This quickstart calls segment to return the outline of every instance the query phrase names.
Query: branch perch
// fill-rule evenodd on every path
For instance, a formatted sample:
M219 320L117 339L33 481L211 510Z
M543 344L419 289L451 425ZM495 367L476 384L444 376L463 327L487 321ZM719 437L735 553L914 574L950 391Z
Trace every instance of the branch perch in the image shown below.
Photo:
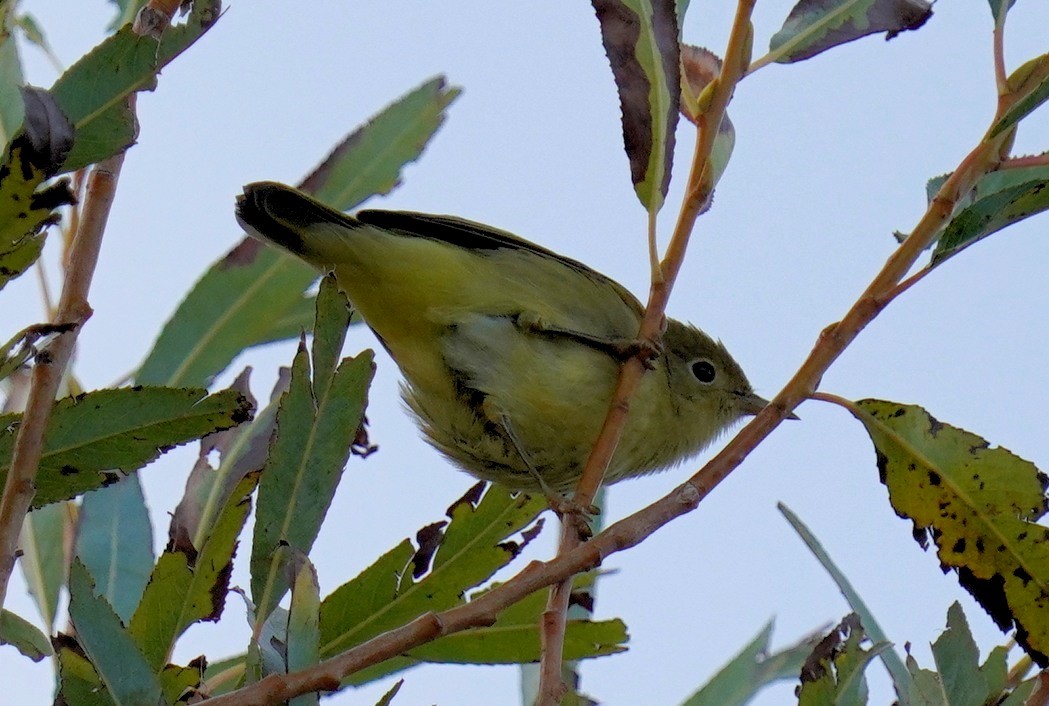
M25 410L14 445L11 463L0 504L0 606L4 600L17 555L17 544L22 525L35 493L35 480L44 445L44 438L55 398L72 355L80 328L93 313L87 299L123 159L122 153L95 165L88 180L80 222L70 248L61 297L52 322L56 326L68 326L69 330L59 334L50 346L37 355Z

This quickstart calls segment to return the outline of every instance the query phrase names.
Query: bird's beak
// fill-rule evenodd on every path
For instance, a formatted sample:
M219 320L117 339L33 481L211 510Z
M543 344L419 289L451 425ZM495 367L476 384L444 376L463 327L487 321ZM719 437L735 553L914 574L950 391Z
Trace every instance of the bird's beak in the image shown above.
M744 415L756 415L770 404L769 401L753 393L749 393L741 396L744 407ZM792 413L786 417L786 419L797 420L801 419L796 414Z

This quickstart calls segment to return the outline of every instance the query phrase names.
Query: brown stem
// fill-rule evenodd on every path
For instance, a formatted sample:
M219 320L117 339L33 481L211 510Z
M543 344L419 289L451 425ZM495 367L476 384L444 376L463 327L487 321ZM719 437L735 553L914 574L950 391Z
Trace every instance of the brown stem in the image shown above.
M25 410L14 445L10 467L0 504L0 606L4 601L9 580L16 561L18 536L35 493L35 479L42 454L45 434L55 397L71 357L79 330L92 313L87 298L123 158L122 153L96 165L88 182L80 224L69 251L69 262L58 307L53 320L55 325L71 325L71 329L58 335L46 350L37 355Z
M568 690L562 678L563 647L567 626L567 620L573 576L567 577L550 588L546 609L542 615L540 625L541 647L539 675L539 686L535 706L558 706ZM558 554L567 553L580 544L579 533L574 523L567 518L561 524L561 536Z
M1038 681L1034 691L1027 699L1025 706L1045 706L1049 705L1049 672L1043 671L1036 676Z
M1014 157L1002 160L999 166L1000 170L1033 167L1049 166L1049 153L1043 153L1043 154L1023 156L1024 157Z
M684 199L674 231L662 263L657 262L655 256L655 213L649 212L648 239L652 273L649 299L637 338L642 341L658 341L661 336L667 302L683 262L686 248L696 221L713 190L713 179L709 161L719 129L736 84L745 70L751 16L756 0L739 0L723 63L708 106L698 117L696 142ZM627 421L631 399L646 369L642 357L633 357L622 366L616 388L602 427L573 495L573 501L583 508L589 506L603 482L604 476ZM572 578L570 574L551 590L540 631L542 644L538 706L556 706L567 690L561 679L561 666ZM567 518L563 525L558 554L570 552L580 544L580 537L571 518Z
M1003 8L1000 15L995 24L993 32L993 55L994 73L999 96L1005 96L1009 91L1007 77L1005 66L1004 49L1004 38L1005 20L1008 12Z

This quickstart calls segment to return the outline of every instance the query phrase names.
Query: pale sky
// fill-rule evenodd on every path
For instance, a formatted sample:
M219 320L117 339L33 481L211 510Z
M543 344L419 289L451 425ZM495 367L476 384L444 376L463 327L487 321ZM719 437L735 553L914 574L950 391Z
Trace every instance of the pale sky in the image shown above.
M590 3L546 0L531 3L362 1L298 3L233 1L212 31L163 72L157 92L139 98L140 140L128 153L91 298L96 313L83 331L75 372L86 388L109 386L138 365L182 296L206 268L242 236L233 218L233 199L246 182L267 179L296 183L345 135L397 97L439 72L464 91L421 161L405 169L402 187L367 206L453 214L490 223L587 263L624 283L642 299L648 294L643 211L634 196L622 147L617 98ZM984 2L938 3L927 26L888 42L873 36L794 66L769 66L741 83L729 111L737 131L736 150L709 214L701 218L669 311L726 342L760 393L771 398L804 359L821 329L841 316L896 245L891 232L911 229L924 210L926 179L951 169L985 131L994 107L990 12ZM912 541L910 523L895 517L877 477L872 448L862 427L841 409L810 401L799 410L802 421L783 425L702 505L632 550L611 557L598 589L597 618L623 617L631 634L628 653L584 664L583 690L608 706L677 705L775 617L774 645L788 645L850 611L836 588L775 509L781 500L805 520L864 597L899 650L909 641L918 660L931 667L928 645L943 629L949 603L960 599L983 653L1007 640L961 587ZM821 389L854 399L875 397L923 405L942 421L966 428L1047 469L1049 448L1041 409L1049 391L1045 362L1049 215L997 234L948 263L889 307L829 371ZM352 459L313 554L324 595L348 580L387 549L432 521L473 482L423 444L397 398L398 372L382 352L368 415L379 452L366 460ZM410 671L395 703L470 706L518 703L516 667L424 667ZM62 3L25 0L67 65L101 39L112 10L103 0ZM142 471L159 547L196 450L187 448ZM248 634L241 605L232 597L221 625L192 628L174 656L181 664L203 652L216 659L244 650ZM1010 68L1046 51L1049 6L1036 0L1018 0L1006 36ZM51 703L50 665L32 665L6 647L0 650L0 680L16 703ZM702 463L701 457L672 472L618 484L611 489L607 517L618 519L669 491ZM692 1L684 39L722 53L733 3ZM0 322L7 335L43 317L36 278L28 275L6 288ZM254 366L254 393L267 398L277 366L290 362L294 347L286 343L247 353L216 384L223 387L246 363ZM755 55L761 54L792 3L768 1L755 14ZM1049 110L1044 108L1021 127L1016 153L1049 150ZM328 700L334 704L373 704L392 682L388 680ZM30 49L24 56L30 82L50 86L55 72ZM31 620L38 617L18 575L6 606ZM882 666L869 668L873 704L889 704L893 697ZM780 685L754 702L768 706L793 702L792 685ZM682 186L692 139L684 124L675 185ZM346 354L377 345L366 329L350 334ZM554 531L515 565L553 553ZM239 551L233 582L247 586L247 542ZM669 232L680 192L672 189L660 231ZM54 245L47 256L54 282Z

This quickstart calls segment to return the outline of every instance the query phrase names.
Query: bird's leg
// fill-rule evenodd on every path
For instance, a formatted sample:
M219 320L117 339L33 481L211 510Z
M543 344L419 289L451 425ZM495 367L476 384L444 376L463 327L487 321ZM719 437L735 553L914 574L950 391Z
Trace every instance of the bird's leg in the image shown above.
M525 332L552 338L565 338L605 353L621 364L634 356L640 358L645 366L651 369L653 360L662 354L662 346L660 342L647 339L633 339L606 337L552 325L544 321L541 316L533 312L520 312L511 317L516 327Z
M516 451L532 479L536 482L552 510L564 521L569 521L569 518L577 518L576 524L581 538L586 539L593 535L589 525L589 517L599 513L600 509L593 505L585 507L551 487L540 473L515 432L511 421L507 415L494 407L489 397L483 404L486 416L501 428L505 437Z

